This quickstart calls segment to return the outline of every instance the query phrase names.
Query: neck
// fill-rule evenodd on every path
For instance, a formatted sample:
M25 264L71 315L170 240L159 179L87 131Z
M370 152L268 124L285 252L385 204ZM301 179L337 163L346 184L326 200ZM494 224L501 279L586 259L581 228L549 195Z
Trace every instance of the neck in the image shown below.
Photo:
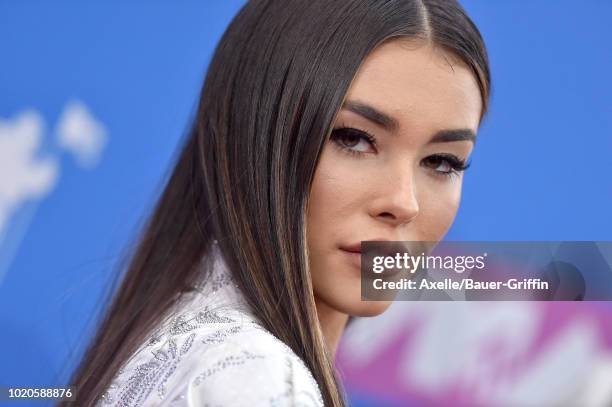
M337 348L348 319L348 315L337 310L331 307L327 304L315 296L315 303L319 320L327 346L335 359Z

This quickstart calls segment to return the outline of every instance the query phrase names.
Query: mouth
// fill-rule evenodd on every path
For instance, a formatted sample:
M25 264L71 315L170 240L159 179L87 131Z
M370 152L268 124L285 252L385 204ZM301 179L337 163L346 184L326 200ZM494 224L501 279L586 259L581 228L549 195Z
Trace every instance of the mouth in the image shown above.
M344 245L340 245L339 248L344 251L351 253L356 253L361 254L362 250L362 244L361 246L362 241L369 242L388 242L392 240L390 240L385 238L377 237L379 238L363 239L361 240L356 242Z
M340 246L340 250L341 250L347 253L357 254L361 254L361 242L358 242L358 243L350 245L344 246Z
M383 238L375 238L371 239L363 240L365 242L375 242L380 244L362 246L361 241L349 244L341 245L337 248L343 253L350 263L356 267L361 271L362 259L367 266L372 264L374 256L395 257L398 253L400 254L406 251L410 252L407 247L400 242ZM391 278L401 271L395 268L385 271L385 278ZM367 278L373 277L380 278L379 274L372 274L368 268L364 277Z
M340 245L339 249L354 267L361 272L362 256L362 249L361 240L353 243ZM377 241L384 242L390 240L383 238L374 238L372 239L365 239L362 241Z
M343 254L351 265L359 271L361 271L361 243L352 245L339 247L339 251Z

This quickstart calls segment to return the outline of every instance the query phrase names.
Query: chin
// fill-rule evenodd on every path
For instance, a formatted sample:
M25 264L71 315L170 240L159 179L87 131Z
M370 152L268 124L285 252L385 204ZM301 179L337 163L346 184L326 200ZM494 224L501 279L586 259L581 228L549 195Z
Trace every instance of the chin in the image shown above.
M393 301L360 301L360 303L356 304L354 312L348 313L352 316L361 317L371 317L379 315L386 311L389 308Z
M321 274L317 275L324 278L314 281L314 285L316 296L330 308L347 315L357 317L371 317L379 315L386 311L392 303L393 299L389 297L383 300L374 301L361 299L361 277L358 271L341 263L337 263L325 268L336 271L333 275L325 275Z
M334 304L330 304L337 310L350 316L359 317L371 317L379 315L385 312L389 308L393 301L370 301L360 300L356 301L353 299L348 301Z

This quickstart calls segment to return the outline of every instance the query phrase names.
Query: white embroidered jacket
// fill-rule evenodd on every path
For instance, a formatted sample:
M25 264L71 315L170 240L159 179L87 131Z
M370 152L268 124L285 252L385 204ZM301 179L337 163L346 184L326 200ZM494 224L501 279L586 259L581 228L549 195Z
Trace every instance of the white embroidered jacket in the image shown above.
M299 357L285 344L259 325L234 282L216 246L213 272L205 283L185 297L131 358L126 362L96 405L100 407L109 406L251 406L323 406L320 390L310 371Z

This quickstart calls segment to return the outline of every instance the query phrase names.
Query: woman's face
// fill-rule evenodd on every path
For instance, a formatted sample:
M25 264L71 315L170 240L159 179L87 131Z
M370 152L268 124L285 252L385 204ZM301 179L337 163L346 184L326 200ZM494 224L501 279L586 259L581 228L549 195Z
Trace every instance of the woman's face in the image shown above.
M307 218L309 257L316 303L354 316L369 316L381 313L389 306L390 301L361 301L360 269L351 251L363 240L422 241L440 241L451 226L460 202L463 164L467 161L473 148L473 137L477 131L481 109L481 98L476 81L468 67L449 54L430 45L403 40L394 40L377 47L364 61L347 93L343 107L336 117L331 137L324 146L311 188Z

